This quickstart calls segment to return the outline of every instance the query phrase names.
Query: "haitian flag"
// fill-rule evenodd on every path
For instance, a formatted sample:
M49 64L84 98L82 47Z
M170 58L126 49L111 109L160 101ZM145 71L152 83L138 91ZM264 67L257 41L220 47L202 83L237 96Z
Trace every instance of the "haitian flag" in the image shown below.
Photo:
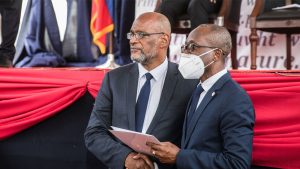
M93 37L93 41L99 48L102 54L105 54L106 50L106 34L113 31L114 28L112 12L113 8L113 1L111 0L93 0L92 3L92 10L90 27Z

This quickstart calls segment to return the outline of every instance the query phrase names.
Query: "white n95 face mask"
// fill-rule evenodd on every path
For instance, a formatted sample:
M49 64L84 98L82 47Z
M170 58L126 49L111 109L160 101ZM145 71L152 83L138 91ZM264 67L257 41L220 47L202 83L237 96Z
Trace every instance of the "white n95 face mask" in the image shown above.
M202 62L201 56L205 55L213 51L218 48L216 48L199 55L181 53L181 56L179 64L179 70L185 79L199 79L204 73L205 68L215 62L213 61L209 63L209 64L205 66L203 60Z

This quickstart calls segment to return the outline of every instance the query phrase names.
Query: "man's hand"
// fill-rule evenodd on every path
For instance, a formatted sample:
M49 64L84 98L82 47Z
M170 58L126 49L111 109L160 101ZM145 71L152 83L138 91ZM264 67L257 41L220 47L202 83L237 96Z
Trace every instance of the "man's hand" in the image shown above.
M170 142L163 142L160 144L158 144L154 143L150 142L145 143L150 147L151 147L151 152L153 155L154 156L160 160L160 162L165 163L172 164L176 163L176 157L178 153L181 150L178 147Z
M145 155L132 152L133 153L128 154L127 158L126 156L125 165L126 169L154 169L154 165L152 161Z

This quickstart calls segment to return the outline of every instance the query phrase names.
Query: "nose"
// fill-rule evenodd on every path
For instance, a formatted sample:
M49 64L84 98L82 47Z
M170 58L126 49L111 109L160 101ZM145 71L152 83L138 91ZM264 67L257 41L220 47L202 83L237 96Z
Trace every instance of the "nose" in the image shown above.
M137 40L136 36L132 36L130 40L129 41L130 44L133 44L138 42L138 38Z

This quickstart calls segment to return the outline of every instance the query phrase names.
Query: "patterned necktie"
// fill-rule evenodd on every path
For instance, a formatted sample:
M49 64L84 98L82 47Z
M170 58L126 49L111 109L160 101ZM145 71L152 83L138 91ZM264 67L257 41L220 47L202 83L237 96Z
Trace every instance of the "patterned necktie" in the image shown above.
M200 96L200 95L204 90L201 85L198 85L196 89L193 94L191 103L189 108L188 115L188 119L187 124L190 124L190 122L192 118L194 113L195 113L197 106Z
M141 132L143 127L144 120L147 108L150 92L151 86L150 82L153 77L150 73L146 73L145 75L147 80L146 81L141 89L136 105L135 112L136 110L135 118L136 130L137 132Z

